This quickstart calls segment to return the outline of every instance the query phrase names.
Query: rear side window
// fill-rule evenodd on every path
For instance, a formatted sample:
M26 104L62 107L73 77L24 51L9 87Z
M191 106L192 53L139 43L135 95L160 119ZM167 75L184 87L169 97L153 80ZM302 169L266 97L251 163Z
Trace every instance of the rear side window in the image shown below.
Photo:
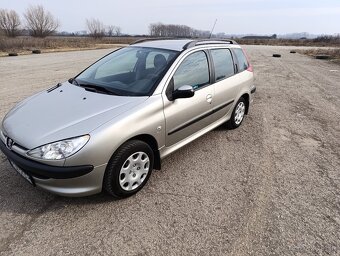
M206 54L202 51L199 51L192 54L187 57L180 65L176 71L173 77L174 86L174 90L175 90L184 85L190 85L196 90L210 83L209 68Z
M215 77L216 81L219 81L234 75L234 66L232 57L231 53L229 49L212 49L211 52L215 70Z
M245 70L247 70L248 66L248 62L246 56L245 56L243 51L242 50L243 49L238 49L233 49L234 52L238 60L238 71L241 72Z

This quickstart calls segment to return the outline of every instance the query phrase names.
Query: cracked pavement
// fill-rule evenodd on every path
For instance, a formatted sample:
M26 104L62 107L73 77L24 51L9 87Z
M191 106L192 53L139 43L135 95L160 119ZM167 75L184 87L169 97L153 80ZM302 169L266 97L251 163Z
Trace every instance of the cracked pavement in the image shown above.
M294 47L262 46L245 46L255 70L257 90L253 106L241 127L233 131L220 127L205 135L163 160L162 171L154 171L147 185L136 195L125 200L116 201L104 194L83 198L62 198L32 187L12 169L4 155L0 152L0 255L339 255L340 251L340 66L324 61L289 52ZM72 77L92 62L110 51L106 49L86 51L21 56L13 58L0 58L0 119L4 117L8 110L25 97ZM273 53L282 54L282 58L271 58Z

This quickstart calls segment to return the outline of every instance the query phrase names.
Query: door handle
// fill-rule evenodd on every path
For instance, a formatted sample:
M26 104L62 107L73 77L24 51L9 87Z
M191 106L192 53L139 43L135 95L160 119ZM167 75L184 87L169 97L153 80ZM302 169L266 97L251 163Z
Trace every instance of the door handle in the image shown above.
M206 101L211 104L212 102L212 95L210 94L209 93L206 97Z

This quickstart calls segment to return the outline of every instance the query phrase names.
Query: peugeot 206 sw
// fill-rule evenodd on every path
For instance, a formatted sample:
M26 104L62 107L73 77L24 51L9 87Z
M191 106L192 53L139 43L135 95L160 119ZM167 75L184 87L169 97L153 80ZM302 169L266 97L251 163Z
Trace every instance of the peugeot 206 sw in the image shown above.
M161 169L161 159L225 122L231 129L240 126L249 110L256 88L253 82L253 70L243 50L236 42L229 40L143 40L117 50L105 56L73 78L30 97L16 105L3 119L0 130L0 147L15 170L33 185L57 194L67 196L83 196L97 193L103 190L116 197L123 198L136 193L147 183L153 169Z

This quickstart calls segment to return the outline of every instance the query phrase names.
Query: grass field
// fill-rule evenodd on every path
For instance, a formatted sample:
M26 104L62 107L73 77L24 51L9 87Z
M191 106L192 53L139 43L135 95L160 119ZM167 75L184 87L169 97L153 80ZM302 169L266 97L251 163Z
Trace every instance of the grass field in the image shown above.
M240 38L235 40L240 44L247 45L267 45L288 46L306 46L327 47L340 47L340 36L335 37L327 36L323 36L313 39L244 39Z
M120 37L116 38L112 37L111 38L107 37L100 39L95 40L95 39L88 37L56 37L38 38L34 38L26 36L19 36L21 37L12 38L0 37L0 56L7 56L11 52L22 54L29 54L32 50L39 49L43 52L60 51L66 51L84 49L84 50L91 49L100 49L111 48L116 46L120 44L127 44L137 39L133 38L128 38Z

